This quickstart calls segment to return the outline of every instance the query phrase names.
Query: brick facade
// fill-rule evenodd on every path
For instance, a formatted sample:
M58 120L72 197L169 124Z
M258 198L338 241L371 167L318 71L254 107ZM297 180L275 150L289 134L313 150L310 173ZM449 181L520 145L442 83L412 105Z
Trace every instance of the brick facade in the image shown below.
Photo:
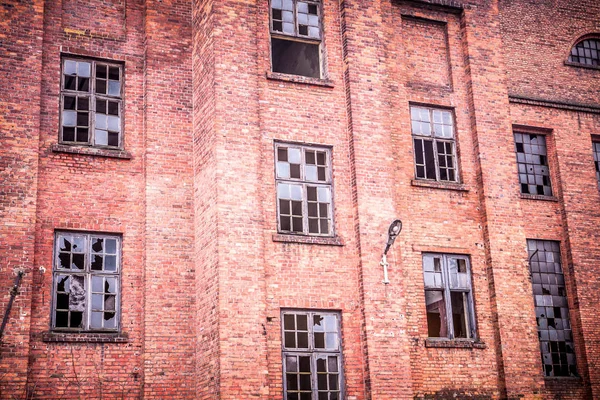
M566 62L572 47L582 38L600 38L600 5L593 0L541 2L494 0L322 0L321 80L271 72L270 2L266 0L30 0L4 0L0 6L0 177L0 310L5 311L17 270L25 270L0 346L0 399L152 398L161 399L283 399L285 380L282 364L282 310L327 310L340 314L343 399L600 399L600 331L596 316L600 302L599 189L594 170L592 141L600 141L600 69ZM121 237L120 328L114 332L67 332L52 329L56 231L112 234ZM61 57L68 55L123 64L123 147L111 149L59 143L61 121ZM279 234L274 142L306 144L331 148L334 238ZM559 241L578 377L544 377L526 239ZM433 340L429 336L423 273L423 253L457 254L469 256L477 340ZM451 110L459 182L416 180L410 106ZM521 195L513 132L544 134L553 196ZM399 217L404 229L388 253L390 284L384 284L381 260L389 223Z

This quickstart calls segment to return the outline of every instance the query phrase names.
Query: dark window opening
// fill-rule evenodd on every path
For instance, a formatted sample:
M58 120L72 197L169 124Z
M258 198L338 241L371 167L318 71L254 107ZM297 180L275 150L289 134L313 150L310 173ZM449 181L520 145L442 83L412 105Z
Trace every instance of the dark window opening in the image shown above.
M568 304L566 294L565 281L561 264L560 247L558 241L528 240L527 243L534 301L542 361L545 376L578 376L576 366L573 338L570 321Z
M569 61L575 63L586 65L596 66L600 66L600 39L589 39L578 42L572 49L569 57Z
M319 51L320 44L317 44L272 38L272 58L273 72L304 76L316 78L321 78L321 73Z
M552 196L552 191L547 155L546 139L544 135L523 133L515 133L514 136L521 193L526 194Z

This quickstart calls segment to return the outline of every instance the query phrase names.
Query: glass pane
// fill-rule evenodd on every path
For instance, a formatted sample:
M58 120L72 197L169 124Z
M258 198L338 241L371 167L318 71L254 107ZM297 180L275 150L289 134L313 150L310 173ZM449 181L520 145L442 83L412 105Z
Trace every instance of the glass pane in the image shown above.
M302 200L302 186L298 185L289 185L290 187L291 193L291 197L289 197L293 200Z
M427 314L428 334L429 337L448 337L447 328L447 319L445 302L443 292L441 291L425 291L426 310Z
M277 162L276 165L277 177L279 178L288 179L290 176L290 172L289 163L285 162Z
M319 202L328 203L330 202L330 189L327 187L318 187L318 200Z
M92 309L95 310L103 310L104 296L105 295L97 294L93 294L92 297Z
M299 164L301 163L301 153L300 149L296 148L289 148L288 150L288 154L289 160L288 160L290 163Z
M298 367L297 363L297 359L296 356L286 356L286 371L289 372L297 372Z
M120 118L118 117L112 116L108 116L108 130L110 130L114 132L120 132Z
M91 75L90 76L91 68L91 64L87 62L78 62L77 65L78 68L77 75L81 77L85 77L89 78Z
M311 181L317 181L318 177L317 171L317 167L312 165L307 165L305 169L306 176L305 179Z
M102 312L92 312L91 315L91 319L90 324L92 328L102 328L102 324L103 314Z
M116 262L116 256L111 255L107 255L106 257L105 255L104 264L105 270L110 271L116 271L117 267Z
M106 278L104 286L104 291L105 293L109 293L116 294L117 288L117 279L115 278Z
M95 292L100 293L104 292L104 279L101 277L96 276L92 276L92 291Z
M108 82L108 94L112 96L119 96L120 94L120 82L111 80L111 81Z
M76 126L77 113L74 111L63 111L62 118L62 122L63 126Z
M95 144L98 145L108 145L108 132L104 130L95 129Z
M67 75L76 75L76 61L66 60L64 64L64 74Z

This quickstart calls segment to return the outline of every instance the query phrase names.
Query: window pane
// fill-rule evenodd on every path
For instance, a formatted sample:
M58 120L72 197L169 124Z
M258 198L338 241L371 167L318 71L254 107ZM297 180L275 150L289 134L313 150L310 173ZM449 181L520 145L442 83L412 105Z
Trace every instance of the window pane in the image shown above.
M539 271L539 273L532 273L533 293L541 352L541 356L544 367L545 376L577 376L576 365L566 290L561 263L560 248L558 242L538 240L528 240L527 245L529 256L530 271Z
M445 304L444 293L443 291L425 291L425 297L427 314L428 334L429 337L448 337L446 308Z

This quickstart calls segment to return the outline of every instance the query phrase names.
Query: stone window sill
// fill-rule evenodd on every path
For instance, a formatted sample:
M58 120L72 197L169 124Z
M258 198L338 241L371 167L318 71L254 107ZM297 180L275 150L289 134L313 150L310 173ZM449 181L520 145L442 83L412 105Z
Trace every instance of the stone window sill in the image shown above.
M275 242L289 243L310 244L321 245L342 246L344 245L343 241L337 236L333 237L307 236L302 235L280 234L273 234L272 239Z
M115 149L99 148L83 146L69 145L65 145L56 143L52 145L51 150L56 153L67 153L83 155L87 155L123 159L131 159L132 155L128 152L124 150Z
M439 339L435 339L429 338L425 340L425 347L430 348L450 348L483 349L487 348L486 344L482 342L478 341L468 340L459 340Z
M412 179L411 184L412 186L432 188L447 190L452 190L457 191L468 192L469 190L464 184L449 182L443 182L424 180Z
M592 65L578 63L567 61L565 61L564 64L568 66L577 67L587 69L600 70L600 66L596 66Z
M294 75L287 74L275 72L267 71L266 74L267 79L272 80L276 80L281 81L298 83L311 85L333 88L334 86L331 80Z
M523 199L538 200L547 201L558 202L558 198L554 196L536 195L529 194L525 194L521 193L521 198Z
M90 343L125 343L129 342L129 336L125 333L115 333L85 332L80 333L78 332L43 332L41 336L43 342L62 342L67 343L71 342Z

